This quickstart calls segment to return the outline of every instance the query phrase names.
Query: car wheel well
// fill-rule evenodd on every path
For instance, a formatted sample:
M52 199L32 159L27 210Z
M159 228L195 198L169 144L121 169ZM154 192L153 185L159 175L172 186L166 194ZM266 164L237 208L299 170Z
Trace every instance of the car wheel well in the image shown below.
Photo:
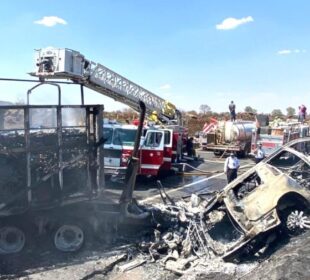
M277 209L278 213L288 208L294 207L306 209L308 206L309 208L309 202L307 202L307 200L299 194L295 193L287 193L279 199L277 205Z

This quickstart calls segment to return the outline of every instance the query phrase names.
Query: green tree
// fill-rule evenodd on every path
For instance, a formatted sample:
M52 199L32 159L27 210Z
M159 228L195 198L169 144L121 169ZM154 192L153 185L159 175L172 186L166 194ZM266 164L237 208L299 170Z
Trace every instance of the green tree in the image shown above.
M291 107L287 107L289 108L286 108L287 114L287 116L293 116L297 113L296 112L295 108Z
M283 117L283 114L281 110L279 109L275 109L271 112L271 116L274 118L275 117Z
M199 109L202 114L206 114L211 111L211 107L210 106L206 104L201 104L203 105L200 105Z
M253 107L247 106L246 106L244 110L246 113L252 114L256 114L257 112L257 110L252 108Z

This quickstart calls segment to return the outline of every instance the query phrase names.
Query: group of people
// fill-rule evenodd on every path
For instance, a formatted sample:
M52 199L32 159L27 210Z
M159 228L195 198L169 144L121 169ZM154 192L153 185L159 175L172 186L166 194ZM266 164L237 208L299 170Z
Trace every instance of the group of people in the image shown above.
M298 121L303 123L305 121L307 114L307 107L303 104L298 107ZM234 102L235 101L231 101L228 107L230 112L230 118L233 123L236 119L236 106Z

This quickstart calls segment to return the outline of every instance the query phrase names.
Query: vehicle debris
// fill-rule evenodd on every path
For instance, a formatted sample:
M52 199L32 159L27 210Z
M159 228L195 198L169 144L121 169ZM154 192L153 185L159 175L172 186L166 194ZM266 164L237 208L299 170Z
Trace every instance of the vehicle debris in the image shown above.
M128 263L126 263L122 265L120 265L117 267L119 271L124 272L128 271L146 263L147 260L145 259L136 259Z
M310 178L309 174L310 168L310 161L303 151L309 146L310 138L303 138L284 146L279 150L261 163L251 168L225 187L222 191L206 195L200 195L192 194L189 200L173 201L165 192L164 188L159 181L158 184L163 203L156 204L151 207L152 215L155 221L154 239L148 244L143 244L142 249L149 253L151 261L159 262L168 270L181 275L206 262L222 262L228 260L237 260L243 254L248 255L259 255L265 252L269 245L276 240L276 232L282 233L287 231L291 234L310 228L309 208L310 204Z

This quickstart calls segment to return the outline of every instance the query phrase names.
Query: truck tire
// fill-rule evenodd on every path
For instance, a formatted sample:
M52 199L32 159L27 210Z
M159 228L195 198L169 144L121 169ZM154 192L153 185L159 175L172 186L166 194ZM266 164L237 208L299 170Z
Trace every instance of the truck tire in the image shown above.
M19 217L13 216L5 219L0 222L0 255L5 254L11 254L18 253L25 249L25 247L30 248L33 244L34 228L32 224L25 222L28 220L23 221L23 216Z
M217 150L215 150L214 153L215 156L219 156L223 155L223 151Z
M26 236L24 232L20 227L13 225L6 225L0 227L0 254L6 254L19 253L24 248L26 240Z
M58 221L52 233L52 238L55 248L60 251L65 252L76 252L80 250L84 245L86 241L90 237L91 233L91 226L83 219L79 219L76 217L65 217Z

